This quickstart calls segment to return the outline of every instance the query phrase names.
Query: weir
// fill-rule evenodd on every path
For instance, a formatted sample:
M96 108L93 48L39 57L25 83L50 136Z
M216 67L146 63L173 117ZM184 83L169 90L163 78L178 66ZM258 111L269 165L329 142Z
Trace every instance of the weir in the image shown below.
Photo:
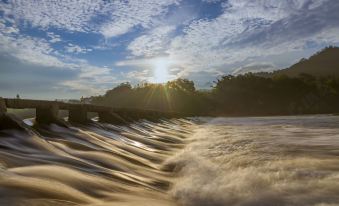
M52 104L47 104L42 106L36 107L36 121L40 123L52 123L57 121L58 117L59 108L57 104L51 103Z
M173 112L163 112L159 111L138 109L120 108L116 108L104 106L88 104L81 104L69 103L54 101L39 100L21 99L0 98L0 118L6 114L7 108L18 109L36 109L36 121L39 123L55 123L59 121L58 116L59 110L69 110L69 122L84 123L88 121L87 116L87 112L93 112L98 113L99 121L116 124L121 124L129 122L140 119L149 119L153 120L158 119L162 117L176 117L183 116Z
M0 118L7 110L6 106L5 101L4 99L0 97Z

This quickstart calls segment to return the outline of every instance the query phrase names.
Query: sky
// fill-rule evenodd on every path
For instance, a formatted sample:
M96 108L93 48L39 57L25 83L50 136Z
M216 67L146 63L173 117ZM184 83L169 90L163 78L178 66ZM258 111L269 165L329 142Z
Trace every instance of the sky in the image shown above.
M177 78L187 78L194 81L197 88L209 88L213 82L222 75L261 71L269 71L285 68L329 45L339 46L339 0L333 0L126 0L0 0L0 97L15 97L18 93L22 98L45 99L66 99L103 94L107 90L123 82L137 83L144 82L162 83Z

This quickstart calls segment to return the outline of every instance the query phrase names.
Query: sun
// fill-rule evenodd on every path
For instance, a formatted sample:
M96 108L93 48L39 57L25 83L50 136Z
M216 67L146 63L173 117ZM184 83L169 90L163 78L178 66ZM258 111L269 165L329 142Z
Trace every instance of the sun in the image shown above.
M152 60L153 72L153 81L156 83L164 83L168 81L169 81L169 72L170 60L166 58L157 58Z

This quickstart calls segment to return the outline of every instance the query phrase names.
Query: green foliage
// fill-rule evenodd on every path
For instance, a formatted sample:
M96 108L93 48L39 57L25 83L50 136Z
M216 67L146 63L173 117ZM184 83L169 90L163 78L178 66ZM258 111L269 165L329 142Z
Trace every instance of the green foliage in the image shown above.
M182 112L197 115L275 115L298 114L321 113L335 113L339 111L339 77L323 77L317 78L307 74L302 74L296 77L289 77L285 75L277 75L270 78L249 73L237 76L226 75L217 80L211 90L207 91L200 91L195 89L194 82L186 79L179 79L162 84L144 83L133 87L128 83L124 83L106 92L104 96L93 97L89 98L92 103L116 107L150 109L154 110Z
M335 77L328 77L316 78L307 74L302 74L297 77L292 78L285 75L276 76L269 78L260 77L250 73L245 75L233 76L225 76L218 80L213 88L214 98L216 101L216 109L215 113L239 115L274 115L295 114L324 113L337 112L339 109L339 88L338 86L339 78Z
M128 108L136 108L157 110L164 111L173 111L189 113L200 113L203 109L203 98L198 91L195 90L194 82L186 79L178 79L176 80L167 82L166 84L158 84L146 83L140 84L133 88L129 83L124 83L106 92L105 96L91 97L91 102L95 104L99 104L108 106Z

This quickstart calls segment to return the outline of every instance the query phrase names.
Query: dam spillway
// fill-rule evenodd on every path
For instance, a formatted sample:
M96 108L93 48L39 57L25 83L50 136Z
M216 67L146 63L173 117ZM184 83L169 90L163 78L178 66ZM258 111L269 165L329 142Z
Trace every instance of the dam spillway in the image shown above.
M100 121L110 123L118 124L141 119L150 119L167 118L183 116L178 113L174 112L167 112L151 110L131 108L116 108L105 106L81 103L79 104L62 102L58 101L36 100L26 99L22 99L0 98L0 116L5 115L7 111L7 108L16 109L36 109L36 121L39 123L53 123L59 121L58 116L59 110L69 110L69 121L79 123L83 123L88 121L87 117L87 113L92 112L97 113Z

